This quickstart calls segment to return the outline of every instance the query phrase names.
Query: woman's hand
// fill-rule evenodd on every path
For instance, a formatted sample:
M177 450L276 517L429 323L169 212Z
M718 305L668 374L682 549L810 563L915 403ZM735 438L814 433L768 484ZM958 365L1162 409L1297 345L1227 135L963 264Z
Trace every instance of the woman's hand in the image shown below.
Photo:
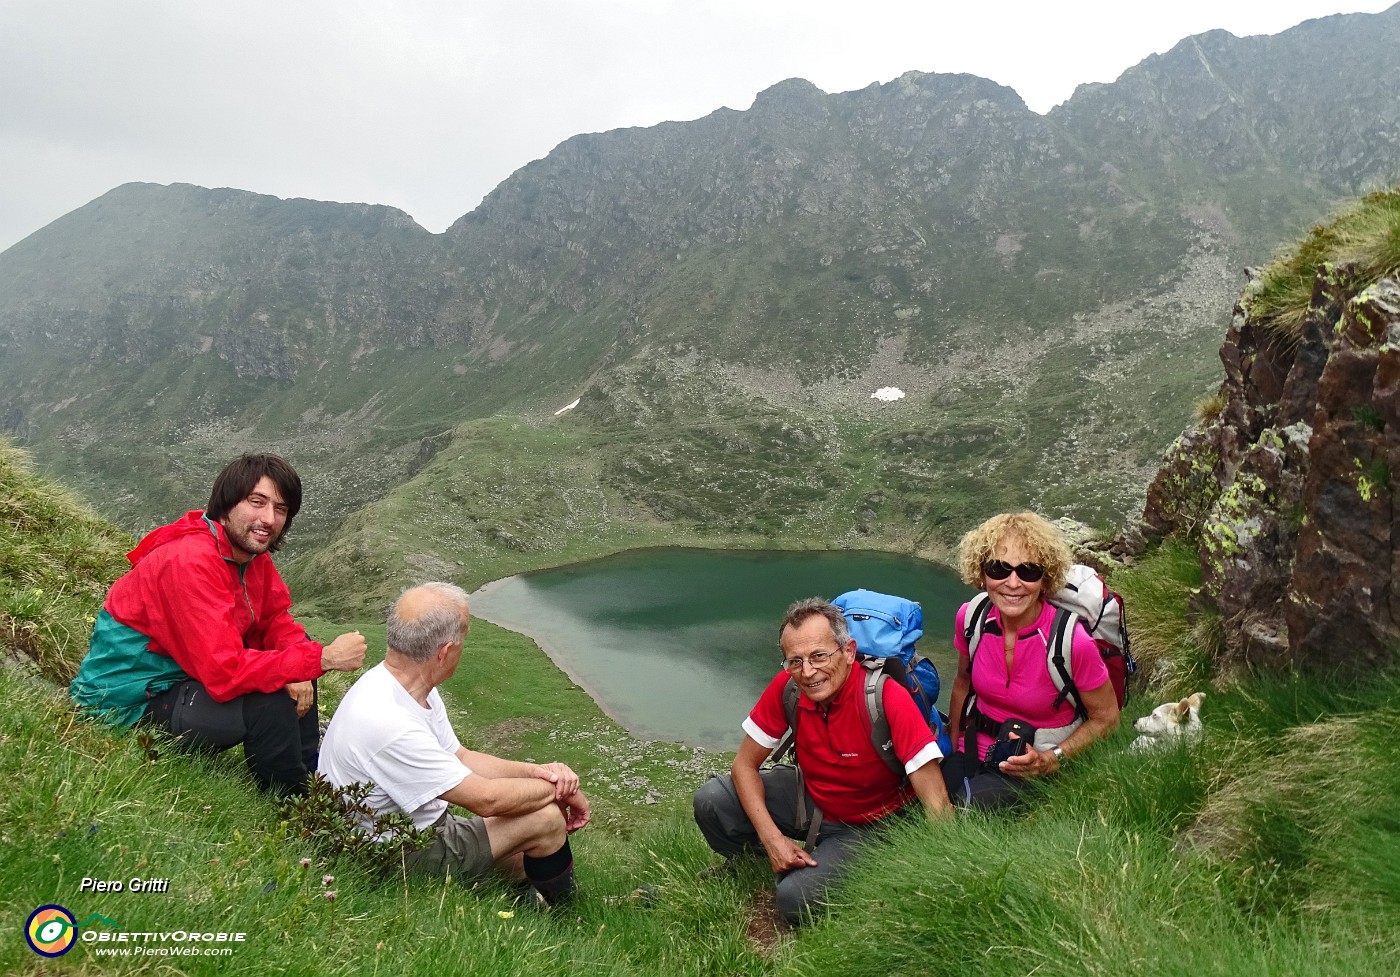
M1053 750L1039 750L1029 744L1025 752L1000 763L999 768L1002 773L1020 778L1031 778L1051 775L1059 771L1059 761Z
M1058 746L1067 758L1111 734L1119 723L1119 710L1112 684L1107 682L1082 696L1089 718ZM1028 778L1052 775L1059 771L1061 764L1053 749L1039 750L1029 745L1026 752L1001 763L998 768L1007 775Z

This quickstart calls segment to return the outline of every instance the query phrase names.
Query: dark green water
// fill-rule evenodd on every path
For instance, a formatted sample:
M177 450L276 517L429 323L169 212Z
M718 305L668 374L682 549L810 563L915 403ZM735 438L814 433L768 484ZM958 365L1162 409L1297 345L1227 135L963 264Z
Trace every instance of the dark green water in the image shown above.
M952 637L954 612L971 594L951 570L936 564L873 552L720 551L695 549L639 549L603 559L492 582L472 596L472 614L532 637L611 716L638 738L674 741L717 749L736 749L743 734L739 726L778 667L777 625L791 601L816 594L827 598L860 587L913 598L923 606L926 634L919 647L939 668L945 709L954 671Z

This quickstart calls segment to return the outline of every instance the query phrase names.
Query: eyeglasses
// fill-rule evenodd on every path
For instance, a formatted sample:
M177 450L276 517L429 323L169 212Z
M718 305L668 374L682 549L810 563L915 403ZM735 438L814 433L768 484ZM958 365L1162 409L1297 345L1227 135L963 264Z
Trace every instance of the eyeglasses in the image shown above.
M1029 562L1013 565L1000 560L991 560L983 564L982 571L986 577L995 580L1005 580L1014 572L1022 582L1031 583L1039 581L1044 574L1045 568L1041 565Z
M799 673L805 664L809 664L816 668L823 666L839 653L835 651L814 652L806 657L799 657L783 658L782 663L784 668L793 673Z

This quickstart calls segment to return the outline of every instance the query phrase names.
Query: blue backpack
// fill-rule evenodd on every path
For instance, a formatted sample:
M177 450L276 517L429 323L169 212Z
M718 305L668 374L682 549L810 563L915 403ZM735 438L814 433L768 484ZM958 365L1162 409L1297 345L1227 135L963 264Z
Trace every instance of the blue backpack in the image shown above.
M843 611L852 638L856 641L858 656L869 667L877 665L883 674L903 682L936 736L944 756L951 754L952 748L937 702L940 692L940 681L936 668L930 660L918 654L915 645L923 633L923 619L921 605L908 599L862 589L843 593L831 602ZM872 700L870 691L867 695L876 745L883 750L889 750L890 733L881 705L879 682L875 682Z

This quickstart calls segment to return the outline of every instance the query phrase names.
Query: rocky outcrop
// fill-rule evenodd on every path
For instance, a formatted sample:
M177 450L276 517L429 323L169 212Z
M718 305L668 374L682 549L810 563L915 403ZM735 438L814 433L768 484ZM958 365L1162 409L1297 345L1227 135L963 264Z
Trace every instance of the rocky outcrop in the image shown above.
M1368 288L1351 301L1337 324L1333 349L1319 380L1311 459L1301 497L1307 518L1301 529L1285 615L1297 657L1326 666L1363 667L1395 660L1395 638L1400 635L1400 605L1393 584L1399 554L1395 548L1392 476L1400 461L1400 287L1390 278Z
M1362 289L1351 267L1324 265L1319 269L1308 309L1297 332L1255 321L1249 312L1260 287L1257 278L1245 288L1220 355L1225 368L1215 416L1177 440L1149 491L1141 530L1148 541L1176 534L1198 542L1203 579L1196 611L1220 614L1225 642L1220 663L1224 668L1296 666L1346 672L1396 661L1400 635L1400 597L1392 583L1400 563L1391 473L1400 465L1400 285L1386 277Z

